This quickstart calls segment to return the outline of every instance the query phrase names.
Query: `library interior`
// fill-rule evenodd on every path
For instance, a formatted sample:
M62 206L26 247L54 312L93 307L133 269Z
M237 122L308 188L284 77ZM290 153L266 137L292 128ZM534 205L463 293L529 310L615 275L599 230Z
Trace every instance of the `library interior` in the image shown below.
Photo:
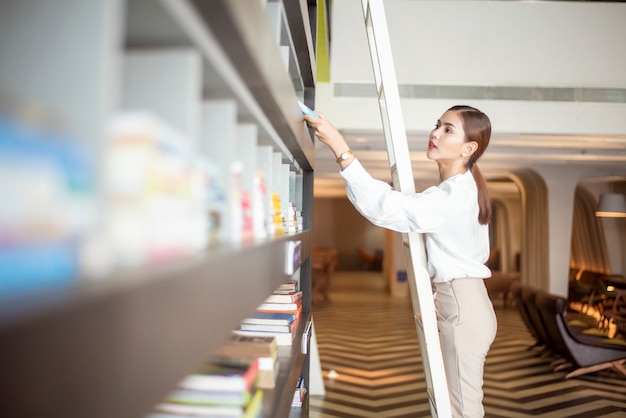
M491 204L488 257L481 261L491 274L483 281L499 325L484 365L483 402L486 417L617 417L626 414L626 22L626 1L182 0L0 0L0 407L0 418L214 417L279 418L392 418L437 416L436 383L442 380L422 338L432 308L415 301L435 284L415 272L429 273L421 232L397 232L372 224L348 199L340 159L315 134L303 115L328 118L344 137L353 157L373 176L402 192L396 172L403 166L390 147L401 142L414 195L439 186L438 165L427 157L430 132L447 109L460 104L478 108L491 118L491 143L478 163L485 180ZM375 10L381 10L390 46L373 46ZM380 89L378 59L394 84ZM387 124L385 106L404 116ZM389 138L392 129L401 129L406 138Z

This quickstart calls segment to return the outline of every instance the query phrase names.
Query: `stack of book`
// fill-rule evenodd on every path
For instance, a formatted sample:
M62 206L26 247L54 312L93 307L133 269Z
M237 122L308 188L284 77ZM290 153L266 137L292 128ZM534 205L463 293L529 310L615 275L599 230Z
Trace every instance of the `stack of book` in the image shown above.
M242 321L238 330L234 331L237 335L258 336L273 336L276 338L278 345L291 345L295 336L295 330L302 311L302 291L299 291L297 281L293 280L282 285L269 296L265 300L262 304L258 306L254 314Z
M179 383L177 388L167 395L163 401L155 406L148 418L201 417L242 418L255 418L262 415L262 405L263 391L256 385L259 367L259 361L255 361L250 364L235 366L226 366L216 363L208 363L198 371L186 377Z
M271 389L275 387L276 379L279 367L278 356L278 345L275 336L249 336L232 334L228 342L222 345L213 355L212 361L224 365L237 366L251 364L256 361L258 361L257 387L263 389Z

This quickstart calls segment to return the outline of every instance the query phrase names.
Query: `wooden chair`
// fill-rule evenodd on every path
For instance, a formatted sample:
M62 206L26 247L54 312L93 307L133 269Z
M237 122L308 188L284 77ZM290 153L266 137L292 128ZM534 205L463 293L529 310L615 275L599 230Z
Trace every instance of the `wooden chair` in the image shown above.
M580 312L583 313L588 313L591 307L599 309L599 306L602 302L602 296L598 292L597 280L602 278L602 273L589 270L584 270L580 272L577 282L581 289L589 288L591 290L585 300L582 301L583 305Z
M504 309L507 309L510 289L512 283L519 280L520 276L520 272L508 272L492 271L492 276L483 280L489 296L493 298L497 294L502 294L503 300L503 305Z
M381 250L377 250L372 252L360 247L356 247L357 255L359 259L361 270L370 271L382 271L382 266L383 254Z
M337 258L337 249L333 248L315 247L312 250L312 297L315 302L320 298L329 302L328 290L332 276L338 263Z

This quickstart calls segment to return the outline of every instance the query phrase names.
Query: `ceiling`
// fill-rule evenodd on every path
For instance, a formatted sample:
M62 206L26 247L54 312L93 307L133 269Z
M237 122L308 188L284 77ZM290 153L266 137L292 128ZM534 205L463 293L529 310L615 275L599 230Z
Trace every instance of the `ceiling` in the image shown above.
M555 167L578 171L600 177L626 179L626 105L626 78L621 85L603 89L578 88L572 89L526 86L502 89L478 83L470 86L462 79L442 82L440 87L399 79L399 86L405 120L414 113L414 103L426 101L428 106L437 108L424 117L431 120L418 126L407 126L407 137L416 187L420 190L437 182L437 164L425 159L428 131L445 108L440 105L456 98L469 104L479 102L489 95L486 107L494 110L496 120L507 119L497 114L502 104L516 102L535 109L536 115L526 119L527 126L541 119L541 106L563 100L562 106L576 106L592 115L600 106L615 110L617 116L611 116L618 127L603 133L601 120L595 125L593 115L586 128L597 126L597 134L567 132L567 125L560 125L554 129L540 120L534 128L500 130L492 118L493 132L489 148L481 158L479 166L492 187L503 187L501 180L514 169L528 167ZM341 30L331 28L331 79L329 83L319 83L316 95L316 107L324 112L342 132L357 157L374 177L390 180L385 143L379 120L374 123L366 122L367 119L376 119L377 103L371 92L363 94L354 89L348 94L341 88L370 83L373 81L348 79L346 69L334 68L333 57L338 57L344 67L353 63L356 67L369 60L364 32L358 25L362 25L362 16L345 16L355 11L346 6L348 0L342 0L341 7L332 7L334 28L341 22ZM346 195L334 156L325 146L317 141L315 169L315 197L333 197ZM362 101L370 112L364 112L363 130L358 123L346 122L350 117L349 112L335 111L349 102L356 110ZM396 73L405 75L404 62L396 60ZM581 100L581 94L592 94L595 98ZM394 1L396 15L399 5L403 1ZM567 94L577 96L568 104ZM350 24L357 25L356 29L342 27ZM404 0L404 4L417 3ZM360 0L349 0L353 4ZM624 44L626 39L618 42Z

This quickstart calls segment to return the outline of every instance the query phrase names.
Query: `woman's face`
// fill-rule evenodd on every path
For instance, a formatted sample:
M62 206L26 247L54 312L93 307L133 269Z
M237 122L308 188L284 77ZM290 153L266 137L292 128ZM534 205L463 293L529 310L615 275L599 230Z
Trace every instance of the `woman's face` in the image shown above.
M462 121L457 111L446 111L437 122L434 129L430 132L427 153L427 158L434 161L445 160L449 160L463 158L470 155L471 148L467 148L469 143L465 141L465 133L463 127Z

